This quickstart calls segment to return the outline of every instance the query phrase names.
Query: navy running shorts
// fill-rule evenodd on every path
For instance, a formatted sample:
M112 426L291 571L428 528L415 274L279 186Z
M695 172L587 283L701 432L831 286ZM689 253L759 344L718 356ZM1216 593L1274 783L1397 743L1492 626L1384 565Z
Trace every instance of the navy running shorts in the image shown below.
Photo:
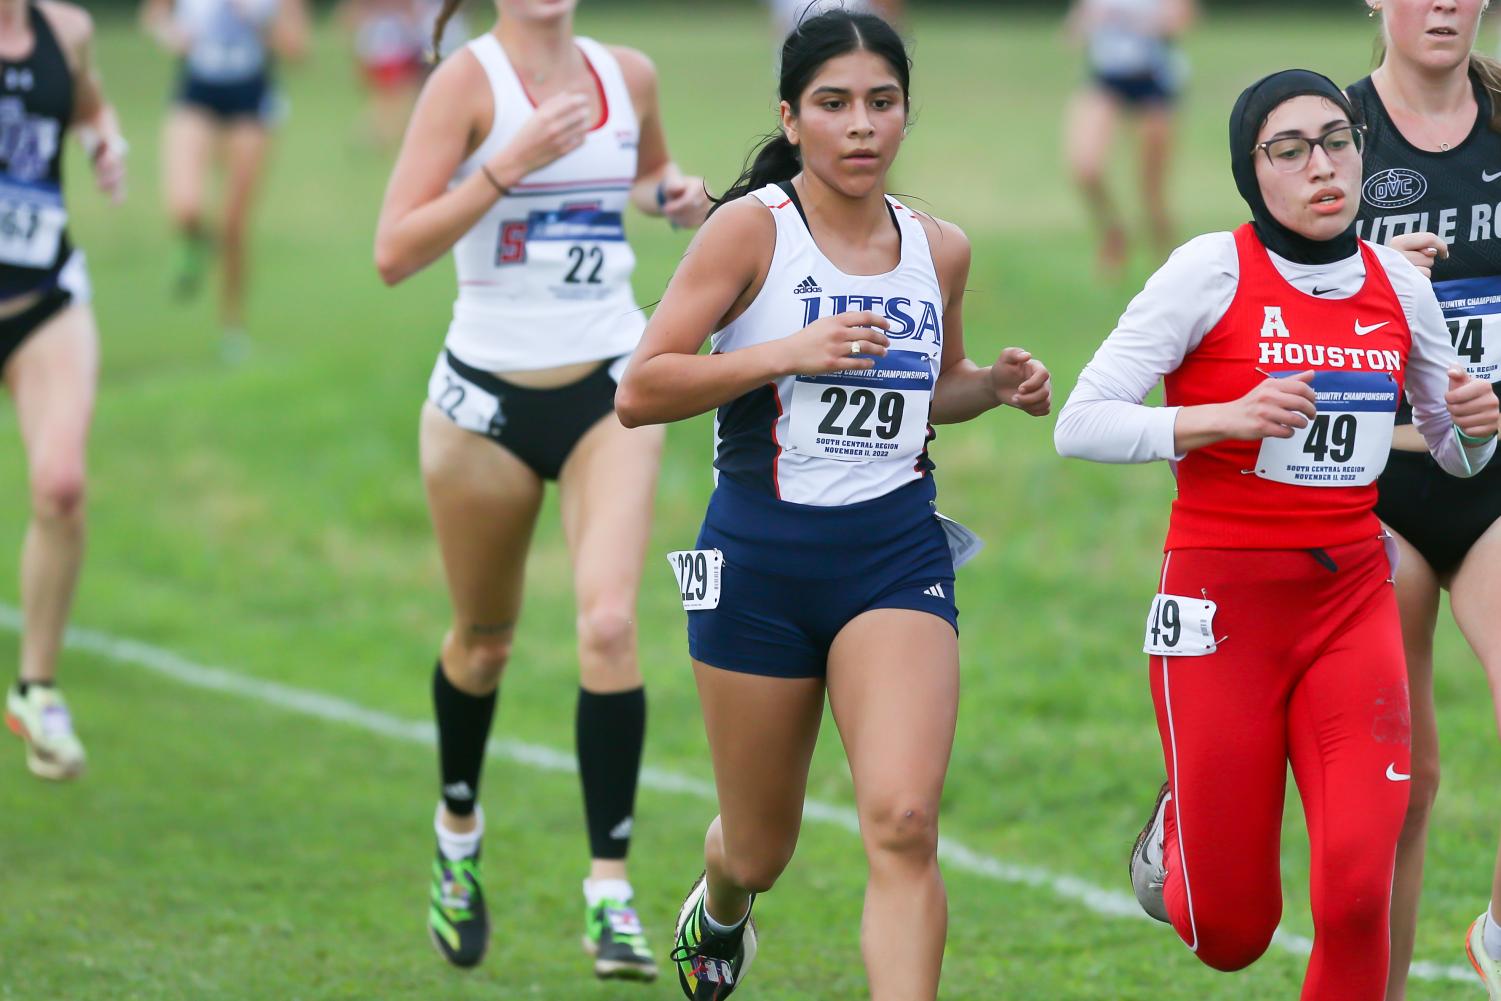
M953 560L935 509L936 489L930 475L875 499L851 505L822 507L789 503L722 475L711 498L695 549L718 549L724 556L719 604L712 610L687 611L690 655L697 661L722 669L758 675L791 678L824 677L831 644L843 628L861 613L882 608L909 609L931 613L958 629Z
M205 112L220 125L247 119L269 125L275 124L281 116L281 101L268 73L262 73L245 80L226 82L213 82L201 79L184 70L180 78L174 98L176 103Z

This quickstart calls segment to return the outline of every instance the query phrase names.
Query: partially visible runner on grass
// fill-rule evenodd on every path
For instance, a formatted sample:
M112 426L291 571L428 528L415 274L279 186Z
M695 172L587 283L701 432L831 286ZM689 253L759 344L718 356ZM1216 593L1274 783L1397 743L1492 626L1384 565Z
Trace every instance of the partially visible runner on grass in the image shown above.
M32 510L20 561L22 621L18 678L6 694L6 723L25 741L28 768L42 779L70 779L82 773L87 758L55 680L63 635L84 555L86 450L97 381L99 346L84 255L70 244L62 186L63 141L71 130L80 141L100 189L118 203L124 194L126 148L114 110L104 95L94 56L94 26L86 10L70 2L0 0L0 120L0 298L0 373L15 403L26 460Z
M1137 125L1140 199L1152 252L1161 260L1173 247L1174 228L1167 196L1168 175L1176 151L1178 107L1188 68L1178 41L1197 19L1197 0L1075 0L1067 15L1066 32L1071 41L1085 50L1087 78L1071 101L1065 121L1065 161L1082 196L1098 241L1097 262L1105 277L1116 277L1128 262L1131 241L1119 199L1111 191L1107 177L1116 135L1124 121Z
M1374 73L1349 87L1350 99L1367 126L1366 177L1358 233L1401 250L1432 278L1455 347L1471 376L1496 386L1501 359L1501 241L1495 237L1493 216L1501 188L1501 66L1471 54L1489 0L1368 0L1369 12L1380 17L1384 53ZM1439 746L1434 694L1434 640L1441 590L1448 589L1453 616L1489 679L1495 713L1501 726L1501 618L1496 614L1501 581L1501 463L1493 462L1474 479L1450 477L1429 455L1406 406L1398 414L1392 452L1380 480L1376 512L1397 540L1401 556L1396 578L1411 701L1413 735L1410 801L1397 855L1392 908L1392 952L1387 1001L1404 1000L1415 938L1429 820L1439 784ZM1493 1001L1501 1001L1501 927L1494 915L1501 906L1501 863L1493 868L1488 908L1469 927L1465 949Z
M584 887L585 945L597 976L651 979L658 972L636 914L626 865L645 730L646 700L637 656L636 605L663 439L661 429L625 429L614 414L616 380L645 325L630 288L635 259L623 227L627 205L685 228L699 226L710 208L702 180L683 176L668 152L653 64L641 52L574 35L575 0L497 0L498 24L439 65L420 96L387 190L376 237L375 261L384 280L394 285L453 251L460 286L445 344L431 377L420 421L421 468L446 573L453 618L431 680L439 737L441 788L428 927L442 955L459 967L479 963L489 940L490 922L480 874L479 782L501 677L509 662L522 602L524 566L546 483L557 480L574 582L579 673L575 726L590 856ZM500 886L509 888L524 877L527 863L500 851ZM449 0L435 26L438 33L461 0Z
M949 533L966 534L938 516L929 450L934 425L964 422L1005 403L1040 417L1051 408L1047 368L1020 348L1007 348L993 365L979 367L965 356L961 310L970 264L970 242L956 225L919 214L886 193L886 183L909 122L910 66L902 40L876 16L835 10L800 22L782 47L779 128L723 199L679 266L616 395L620 417L631 426L667 423L715 410L717 484L694 548L673 554L688 617L689 646L715 773L719 812L705 835L704 866L679 914L673 957L685 995L697 1001L722 1000L740 985L756 954L750 907L783 874L798 840L810 761L827 697L847 751L869 872L860 940L873 1001L919 1001L936 997L947 928L946 892L937 862L938 811L956 725L959 674L955 566ZM843 926L820 944L820 961L835 964Z
M274 59L299 60L307 50L309 30L306 0L144 0L141 12L142 25L157 42L182 63L162 134L162 195L176 240L172 280L177 295L189 298L201 288L211 247L223 255L219 310L221 350L228 361L241 361L251 346L245 323L251 216L257 190L267 162L273 131L284 115L285 104L275 81ZM223 169L223 207L217 222L210 222L207 202L210 174L217 159Z

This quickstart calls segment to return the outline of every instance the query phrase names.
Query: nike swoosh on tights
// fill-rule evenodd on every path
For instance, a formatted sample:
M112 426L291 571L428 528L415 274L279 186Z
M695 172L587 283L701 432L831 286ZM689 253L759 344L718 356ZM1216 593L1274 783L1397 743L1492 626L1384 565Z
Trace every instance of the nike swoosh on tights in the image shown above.
M1393 782L1410 780L1411 775L1400 773L1395 770L1395 762L1389 764L1386 773L1386 777Z

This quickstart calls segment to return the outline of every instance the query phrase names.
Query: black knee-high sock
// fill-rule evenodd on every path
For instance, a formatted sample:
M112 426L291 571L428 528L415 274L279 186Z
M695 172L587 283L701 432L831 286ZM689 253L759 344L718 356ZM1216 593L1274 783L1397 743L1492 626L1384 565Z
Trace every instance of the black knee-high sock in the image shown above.
M635 797L644 741L646 718L646 700L643 688L618 693L596 694L580 688L576 718L576 744L592 858L599 859L625 859L629 848Z
M464 816L473 813L477 799L481 771L497 698L496 691L479 697L458 690L447 678L440 659L433 675L432 690L437 726L443 801L452 814Z

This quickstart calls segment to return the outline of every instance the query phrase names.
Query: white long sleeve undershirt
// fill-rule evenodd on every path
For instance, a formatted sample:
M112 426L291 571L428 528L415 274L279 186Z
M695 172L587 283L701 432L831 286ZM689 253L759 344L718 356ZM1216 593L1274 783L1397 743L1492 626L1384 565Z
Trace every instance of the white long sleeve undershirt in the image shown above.
M1239 278L1239 261L1233 233L1221 232L1200 236L1179 247L1133 300L1084 371L1058 418L1054 442L1061 455L1109 463L1136 463L1183 458L1175 449L1175 424L1179 407L1148 407L1141 403L1164 376L1175 370L1224 316L1234 298ZM1413 410L1413 421L1439 465L1452 475L1466 477L1482 469L1496 448L1494 438L1479 446L1464 446L1458 438L1444 402L1448 368L1463 368L1449 338L1446 322L1428 280L1400 252L1378 245L1374 248L1402 307L1413 337L1404 386ZM1365 281L1365 262L1360 253L1328 265L1302 265L1268 253L1278 272L1299 291L1321 290L1320 298L1339 301L1357 294Z

